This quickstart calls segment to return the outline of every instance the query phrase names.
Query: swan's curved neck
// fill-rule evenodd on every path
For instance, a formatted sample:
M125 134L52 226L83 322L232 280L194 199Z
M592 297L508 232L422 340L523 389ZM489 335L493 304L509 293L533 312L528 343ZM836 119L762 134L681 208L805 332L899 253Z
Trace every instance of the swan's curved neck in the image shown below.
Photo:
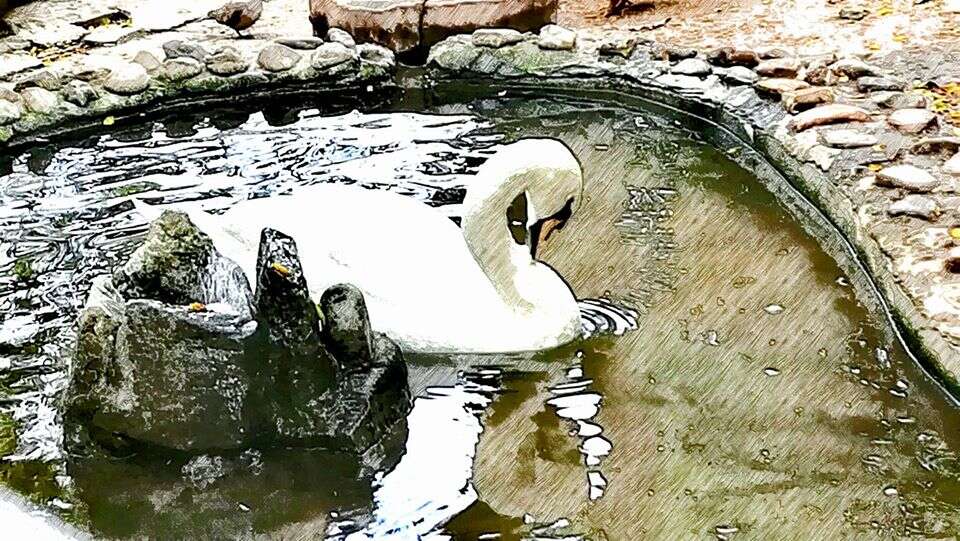
M531 310L536 299L531 299L520 281L540 264L533 259L528 246L515 242L508 228L506 210L518 195L525 192L534 178L532 173L521 172L497 177L478 178L468 193L464 206L463 223L464 236L470 251L507 305L522 310Z

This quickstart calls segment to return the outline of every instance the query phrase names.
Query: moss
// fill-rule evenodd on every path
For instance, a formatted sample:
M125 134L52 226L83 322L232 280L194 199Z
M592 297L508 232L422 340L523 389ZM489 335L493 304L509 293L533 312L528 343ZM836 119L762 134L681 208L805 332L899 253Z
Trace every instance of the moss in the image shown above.
M0 413L0 457L8 455L12 453L16 450L17 443L15 422L8 414Z
M114 196L119 197L128 196L156 189L160 186L152 182L139 182L118 187L113 189L112 192Z
M26 282L32 279L34 275L34 271L32 265L32 263L29 259L21 258L16 260L13 269L14 276L21 282Z

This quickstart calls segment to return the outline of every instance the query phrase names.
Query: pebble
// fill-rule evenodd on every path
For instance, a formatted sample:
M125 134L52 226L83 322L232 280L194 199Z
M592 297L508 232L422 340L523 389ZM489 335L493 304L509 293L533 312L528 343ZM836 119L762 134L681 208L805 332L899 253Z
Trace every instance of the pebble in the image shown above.
M770 94L781 95L787 92L791 92L810 87L808 83L796 79L776 78L760 80L755 86L758 91Z
M812 87L782 94L782 102L786 110L791 113L795 113L819 105L824 104L833 103L835 98L832 90L824 87Z
M859 6L843 7L839 12L839 17L842 19L857 21L864 19L870 12L865 7Z
M206 63L207 68L210 72L220 76L226 77L242 73L248 70L250 66L248 62L244 59L238 50L232 47L224 47L211 55L207 58Z
M943 169L946 173L957 176L960 176L960 153L957 153L944 164Z
M864 76L874 76L878 75L878 70L874 67L859 59L855 58L843 58L830 65L830 69L834 72L848 77L851 79L857 79Z
M78 80L73 80L64 86L60 92L63 99L68 102L81 107L85 107L92 102L99 98L99 92L93 86L86 82Z
M172 40L163 44L162 48L167 59L186 57L192 58L203 63L208 53L198 45L178 40Z
M551 24L541 28L538 40L538 45L541 49L550 50L571 50L575 47L577 35L575 31L558 25Z
M365 63L380 67L389 70L395 67L396 62L394 53L389 49L378 45L365 43L358 46L359 56Z
M929 197L915 194L911 194L891 204L888 209L888 214L892 216L899 216L904 215L917 217L929 220L937 217L941 211L936 201Z
M677 61L698 56L698 53L696 49L685 47L680 47L660 44L655 46L653 53L655 57L668 61ZM612 36L611 39L626 39L622 36Z
M142 66L150 73L157 71L162 67L162 64L158 58L153 54L147 51L140 51L134 58L134 62Z
M339 42L329 42L322 45L314 51L310 59L312 67L318 70L326 70L350 61L355 59L356 55L355 51Z
M326 38L328 42L339 43L351 49L356 48L356 42L350 33L342 29L334 27L329 29L327 32Z
M732 84L747 85L753 85L759 80L759 76L750 68L743 66L734 66L721 70L717 70L718 75L724 80Z
M523 40L523 34L516 30L501 28L483 28L475 31L472 35L472 41L473 45L483 47L498 48L518 43Z
M695 76L705 76L712 73L712 68L706 61L696 58L688 58L681 61L670 69L671 73L682 75Z
M598 50L601 55L614 55L628 58L632 55L637 43L637 38L631 35L610 35L601 39L598 44ZM695 50L691 56L678 56L675 58L670 58L671 54L679 52L675 49L671 48L660 48L660 56L670 60L686 58L697 54Z
M735 66L741 66L751 68L755 67L760 63L760 59L756 52L750 50L740 49L736 49L732 47L722 47L708 52L706 55L707 61L713 64L726 67Z
M25 108L30 111L41 114L46 114L55 110L59 102L57 95L50 91L39 87L29 87L20 92Z
M163 63L162 72L164 78L171 81L182 81L196 76L203 72L204 68L204 64L191 57L181 57L167 60Z
M21 118L21 109L19 104L13 102L5 99L0 99L0 126L7 125L15 122Z
M900 109L893 112L888 118L888 122L902 133L911 134L921 133L935 118L935 114L929 110L916 108L917 109Z
M790 127L795 131L799 132L815 126L855 121L862 122L866 122L870 120L869 114L864 110L858 107L844 104L827 104L803 112L795 116L789 123Z
M276 43L298 50L314 50L321 46L324 42L322 39L314 37L306 37L302 38L281 38L276 40Z
M792 78L796 77L801 67L799 61L794 58L776 58L763 61L758 64L755 69L758 74L769 77L784 78Z
M923 95L910 93L898 92L883 92L872 95L870 99L879 106L894 109L923 108L927 107L927 100Z
M110 75L106 79L104 83L104 87L111 92L123 95L128 95L140 93L148 88L150 83L150 78L145 67L137 63L121 63L111 69Z
M848 149L853 148L871 147L878 144L878 139L873 135L855 130L845 129L839 129L837 130L825 131L820 133L823 143L831 147Z
M928 192L939 186L940 182L928 172L911 165L898 165L887 167L878 172L876 177L878 185L905 189L914 192Z
M21 80L14 86L14 90L19 91L25 88L32 87L39 87L51 91L57 91L61 89L64 83L63 77L47 69L44 69L32 74Z
M289 70L295 66L301 59L301 55L292 49L286 46L277 44L267 44L261 51L258 57L258 63L263 69L273 72L281 72Z
M857 82L858 89L862 92L885 91L899 91L903 89L904 85L901 81L883 77L865 76L858 79Z

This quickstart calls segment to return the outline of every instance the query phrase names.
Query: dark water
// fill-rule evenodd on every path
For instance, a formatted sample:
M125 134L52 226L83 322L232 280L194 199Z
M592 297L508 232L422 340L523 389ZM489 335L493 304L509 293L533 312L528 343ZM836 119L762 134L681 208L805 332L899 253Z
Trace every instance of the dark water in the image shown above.
M612 103L569 98L534 99L506 94L436 101L409 96L352 113L321 98L297 106L177 115L0 157L0 336L0 405L19 425L18 446L0 467L6 482L106 537L209 538L247 537L369 539L512 539L788 539L959 536L960 470L956 457L960 414L897 345L882 316L870 311L839 267L748 171L667 118ZM525 356L408 357L415 408L384 451L361 459L316 450L254 449L232 456L184 457L143 450L109 461L64 456L56 408L75 318L92 277L107 271L133 248L146 228L128 200L134 195L156 202L202 201L211 211L315 182L347 182L409 194L454 218L473 173L500 141L531 135L558 137L568 143L585 167L587 200L568 227L544 246L542 256L568 280L579 298L607 296L641 311L640 329L622 336L599 336L560 350Z

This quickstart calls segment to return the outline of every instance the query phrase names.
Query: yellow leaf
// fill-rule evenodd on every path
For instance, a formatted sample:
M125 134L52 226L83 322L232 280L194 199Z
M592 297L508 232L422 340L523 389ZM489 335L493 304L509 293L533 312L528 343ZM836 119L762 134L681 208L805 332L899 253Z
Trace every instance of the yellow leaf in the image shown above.
M881 170L882 166L878 164L870 164L869 163L868 168L870 171L877 172Z
M892 38L894 42L902 43L906 43L909 41L909 37L907 35L903 34L895 34Z
M113 116L108 116L103 119L103 122L102 122L104 126L110 126L114 125L115 121L115 117Z
M198 302L194 302L189 305L188 308L189 311L194 313L205 312L207 309L205 304Z
M274 271L283 276L288 276L291 274L290 270L279 262L275 262L271 264L271 267Z
M886 7L882 7L877 11L877 15L882 17L883 16L891 15L893 12L893 8L889 7L884 6Z
M960 240L960 227L951 227L948 232L950 236L950 237Z

